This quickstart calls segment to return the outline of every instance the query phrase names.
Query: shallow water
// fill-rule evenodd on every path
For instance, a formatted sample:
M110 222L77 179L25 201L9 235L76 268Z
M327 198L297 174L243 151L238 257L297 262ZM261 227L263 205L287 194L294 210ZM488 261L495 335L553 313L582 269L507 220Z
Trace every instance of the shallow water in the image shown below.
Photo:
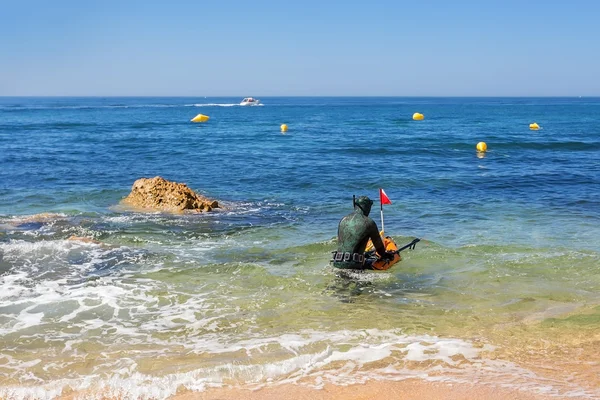
M265 98L263 107L235 107L236 99L153 98L0 98L0 334L0 395L11 398L48 398L74 389L119 389L124 397L164 398L183 388L198 390L214 385L300 383L318 386L326 382L341 384L372 379L473 380L498 383L536 392L598 398L600 303L600 185L600 99ZM385 228L400 245L422 237L416 249L403 252L403 261L388 271L341 276L327 265L339 219L351 210L352 194L376 197L382 186L394 204L385 206ZM137 178L159 176L182 182L224 206L211 214L176 215L134 213L117 206ZM212 117L206 124L188 123L198 112ZM479 140L488 143L488 153L478 154L474 149ZM410 120L416 111L425 113L425 121ZM95 242L67 240L72 236L92 238ZM527 128L534 120L543 128L537 132ZM285 135L278 130L283 122L290 127ZM380 225L378 206L371 215Z

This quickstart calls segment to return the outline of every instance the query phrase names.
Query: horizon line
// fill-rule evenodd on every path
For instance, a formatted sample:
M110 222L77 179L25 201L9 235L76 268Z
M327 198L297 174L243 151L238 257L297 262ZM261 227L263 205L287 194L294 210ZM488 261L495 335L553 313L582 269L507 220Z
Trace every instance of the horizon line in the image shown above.
M273 98L363 98L367 97L382 98L600 98L600 95L282 95L254 96L252 97ZM90 98L186 98L220 98L245 97L237 95L212 95L208 96L202 95L0 95L0 98L79 98L83 97Z

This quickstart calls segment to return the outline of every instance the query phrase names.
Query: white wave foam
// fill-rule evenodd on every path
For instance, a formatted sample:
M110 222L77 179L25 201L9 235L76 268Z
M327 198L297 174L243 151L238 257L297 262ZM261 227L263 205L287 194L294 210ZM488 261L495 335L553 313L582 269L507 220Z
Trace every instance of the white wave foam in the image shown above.
M107 105L63 105L33 106L11 107L0 106L0 110L15 111L24 111L29 110L33 111L44 110L82 110L105 109L117 109L140 108L172 108L181 107L181 104L111 104ZM188 103L182 106L190 106Z
M68 251L70 247L78 245L71 241L64 240L60 241L45 241L29 242L21 240L14 240L7 243L0 243L0 250L3 250L6 256L10 258L19 255L23 255L37 253L64 253Z
M97 244L60 240L58 241L41 241L32 243L23 241L12 241L8 243L0 243L0 252L5 260L13 265L12 270L0 277L0 309L5 317L0 323L0 335L38 328L43 331L48 323L65 323L76 317L92 310L96 313L108 314L108 319L114 319L123 306L127 306L129 300L143 305L148 299L147 295L131 294L129 285L115 282L127 275L98 278L97 269L114 268L120 264L138 262L140 254L125 247L111 248ZM55 334L61 337L60 326L48 331L49 335Z
M38 214L24 215L7 217L5 220L4 216L1 220L12 225L16 225L25 223L36 222L45 223L49 222L53 222L66 219L67 215L63 213L40 213Z
M188 371L163 375L159 370L156 375L139 372L140 349L135 351L135 359L120 351L116 353L105 351L94 367L95 374L43 382L22 378L23 386L0 388L0 395L17 399L50 398L68 386L76 390L89 390L124 399L166 399L176 393L179 388L195 391L202 391L209 387L224 387L227 381L258 387L274 384L292 383L321 388L327 383L342 385L366 382L371 379L384 380L401 380L411 378L449 382L471 382L475 378L480 384L491 383L536 393L555 395L570 393L593 398L594 394L569 383L543 378L510 362L485 358L485 353L494 349L490 346L477 346L460 339L444 339L432 336L407 336L395 331L366 330L329 332L310 331L265 338L257 338L227 343L227 338L217 335L205 337L191 336L183 340L174 338L172 344L166 339L162 345L174 346L189 359L190 354L198 354L201 361L222 351L230 356L219 358L223 361L219 365L209 361L207 366ZM279 344L286 355L277 360L261 362ZM167 347L148 352L147 356L156 359L175 353ZM27 377L26 369L36 367L39 361L34 360L20 365L22 377ZM386 365L379 368L367 367L378 362ZM46 368L54 369L53 363L46 359ZM10 357L8 368L14 367L15 359ZM420 364L409 369L407 362ZM243 362L236 360L241 354L245 354ZM180 360L174 358L170 368Z
M188 106L199 107L230 107L239 106L239 104L231 103L195 103L197 104L192 104Z

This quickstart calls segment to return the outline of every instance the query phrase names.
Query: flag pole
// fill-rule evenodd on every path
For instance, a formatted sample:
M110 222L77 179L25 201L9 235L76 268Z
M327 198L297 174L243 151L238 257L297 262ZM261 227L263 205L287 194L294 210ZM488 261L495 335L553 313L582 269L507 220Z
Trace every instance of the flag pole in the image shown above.
M380 190L380 205L381 223L381 228L382 236L383 236L385 231L384 226L384 222L383 205L381 193L381 188Z
M381 221L382 235L384 235L384 221L383 206L385 200L385 204L392 204L391 200L389 199L382 188L380 188L379 191L380 198L381 216Z

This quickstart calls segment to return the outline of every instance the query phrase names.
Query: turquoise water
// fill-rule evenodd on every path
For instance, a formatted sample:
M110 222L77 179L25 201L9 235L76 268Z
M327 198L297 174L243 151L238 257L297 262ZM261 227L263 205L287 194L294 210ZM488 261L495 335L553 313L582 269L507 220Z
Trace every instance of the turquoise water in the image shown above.
M238 98L145 98L0 98L0 347L0 394L10 398L48 398L73 390L120 388L123 397L166 398L179 389L200 390L213 385L259 385L292 382L317 386L327 382L342 384L373 379L470 380L506 384L536 392L600 397L597 380L568 378L581 349L592 348L583 360L598 366L594 339L600 323L600 98L263 98L264 107L240 107ZM352 194L376 197L381 186L394 204L385 206L385 231L403 245L417 236L423 240L390 271L341 277L327 266L339 219L352 210ZM134 213L117 206L137 178L156 176L187 184L202 195L219 200L223 207L211 214L178 215ZM191 124L189 120L199 113L211 116L207 123ZM547 374L547 364L560 364L565 374ZM475 144L486 141L488 153L476 153ZM425 121L412 121L413 112L424 113ZM93 243L69 240L71 236L95 239ZM278 127L285 122L290 129L283 135ZM379 207L371 214L380 226ZM533 121L543 129L528 130Z

